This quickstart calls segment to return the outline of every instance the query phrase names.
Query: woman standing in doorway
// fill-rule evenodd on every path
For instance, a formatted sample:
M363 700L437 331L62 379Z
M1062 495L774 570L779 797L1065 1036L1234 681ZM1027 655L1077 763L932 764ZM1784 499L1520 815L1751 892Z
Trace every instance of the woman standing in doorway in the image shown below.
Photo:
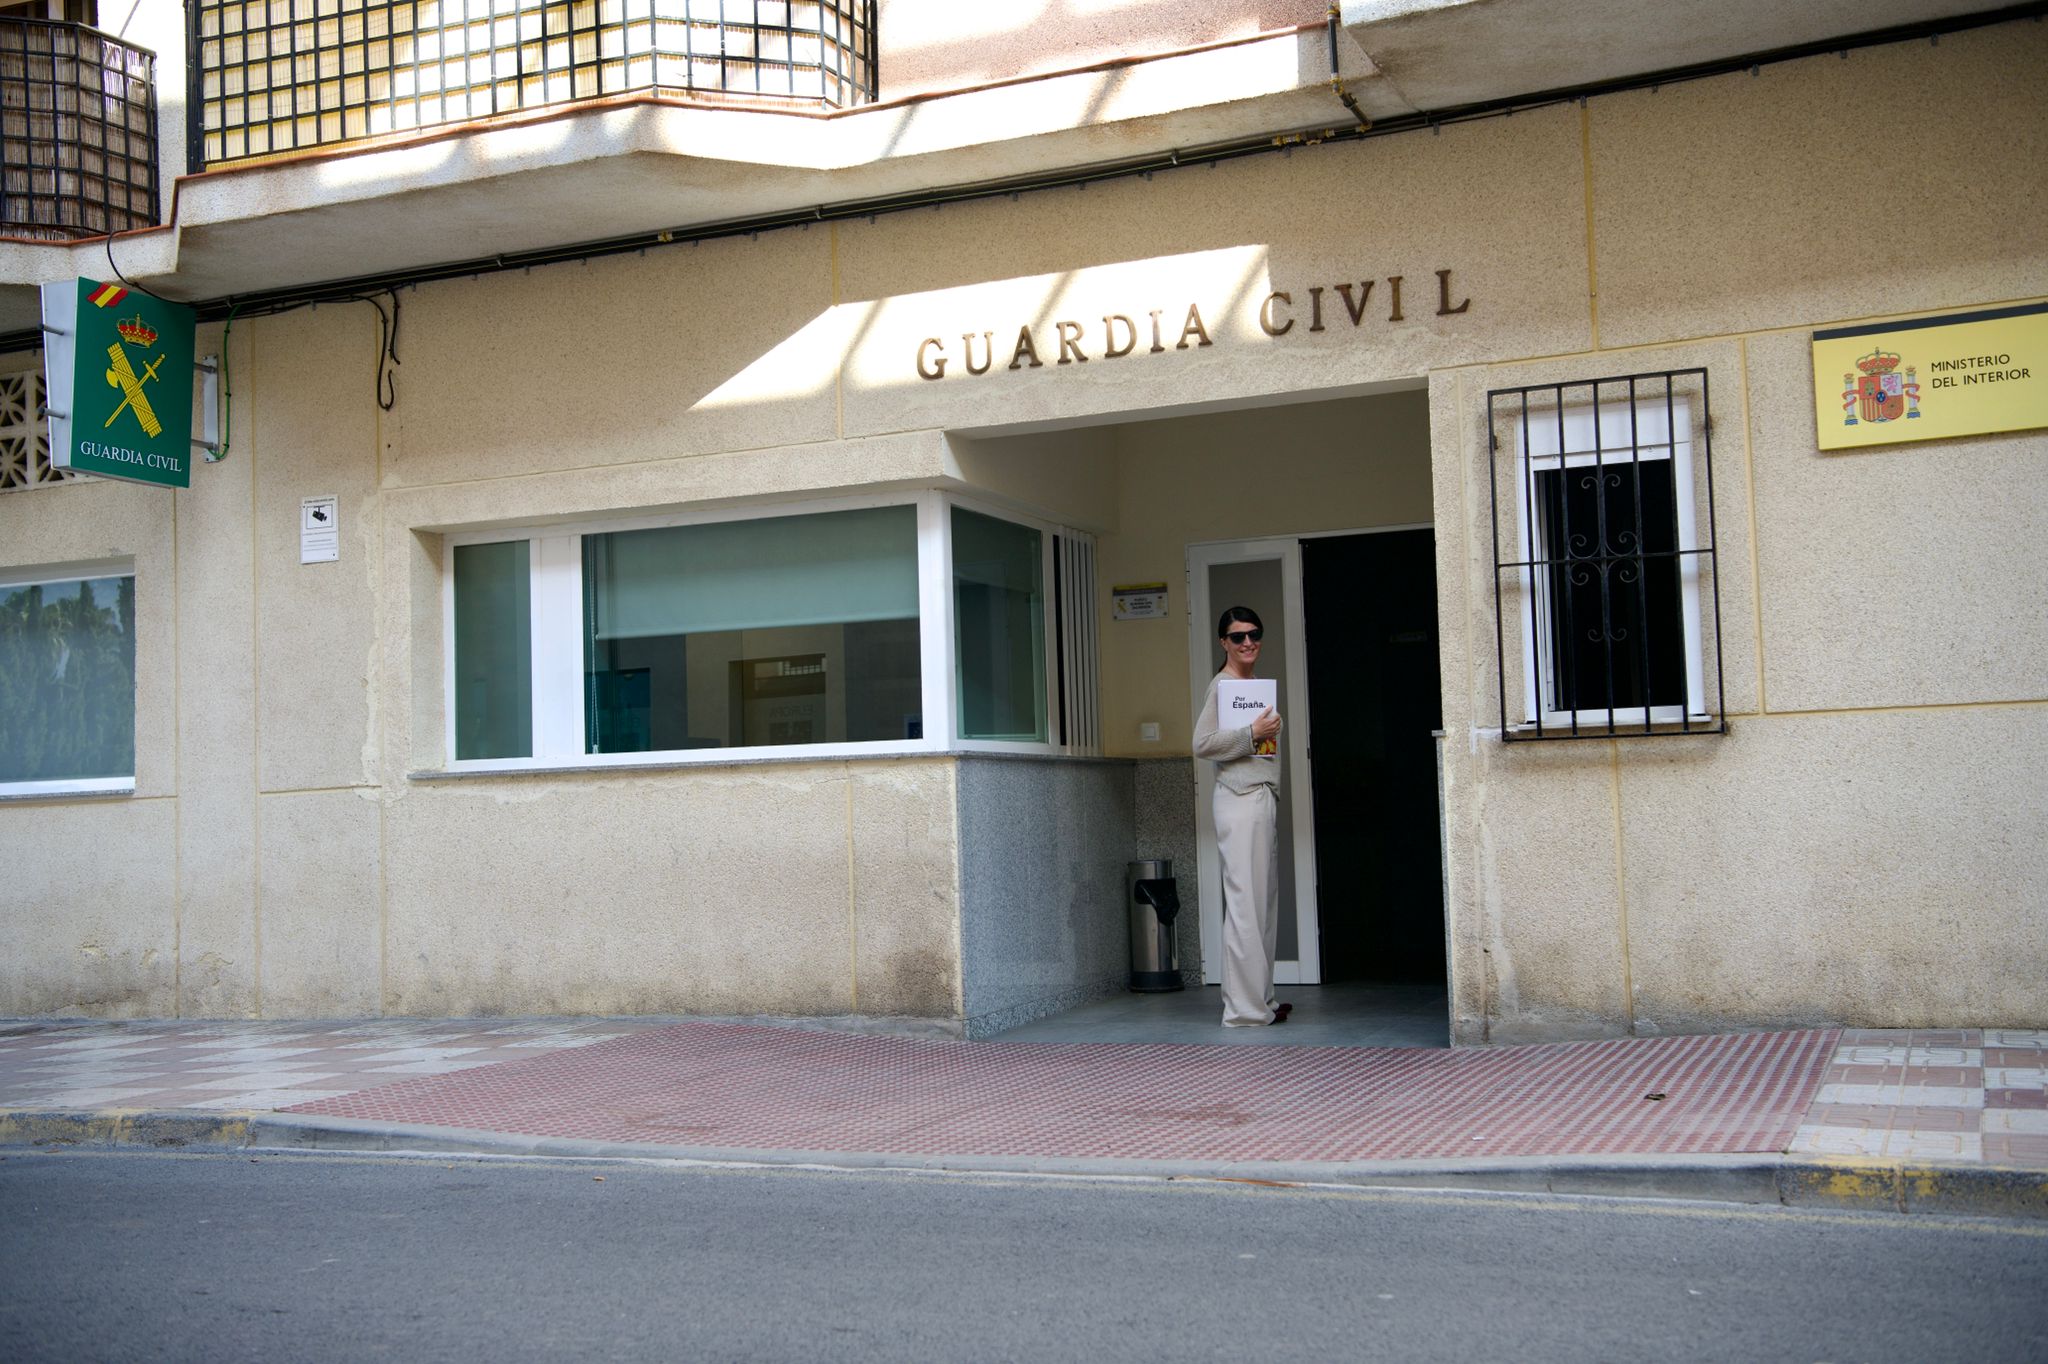
M1264 634L1259 615L1248 607L1234 606L1223 612L1217 629L1226 662L1209 686L1194 730L1193 754L1217 764L1213 806L1224 901L1223 952L1223 1026L1259 1026L1285 1022L1292 1005L1275 1002L1272 988L1278 928L1279 869L1276 846L1280 762L1277 743L1282 717L1269 708L1246 726L1219 729L1218 684L1254 677Z

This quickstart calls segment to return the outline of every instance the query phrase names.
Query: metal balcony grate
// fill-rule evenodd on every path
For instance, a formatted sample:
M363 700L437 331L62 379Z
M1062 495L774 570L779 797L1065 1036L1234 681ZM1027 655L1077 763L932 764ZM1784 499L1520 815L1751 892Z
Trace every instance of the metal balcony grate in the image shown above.
M1725 732L1707 370L1687 369L1491 391L1488 409L1501 736L1507 741Z
M158 221L158 147L153 54L80 24L0 17L0 234L51 240L77 239L152 225Z
M193 0L191 158L195 167L219 165L631 92L708 92L839 107L872 100L876 91L876 0Z

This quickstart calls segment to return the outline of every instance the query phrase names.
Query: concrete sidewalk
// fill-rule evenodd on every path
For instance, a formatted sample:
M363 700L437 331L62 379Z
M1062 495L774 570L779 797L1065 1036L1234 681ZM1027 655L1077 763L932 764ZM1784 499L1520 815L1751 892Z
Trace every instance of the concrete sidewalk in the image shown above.
M0 1144L107 1143L534 1154L1411 1184L1606 1192L2048 1216L2048 1032L1799 1031L1467 1049L1083 1043L980 1043L747 1022L634 1019L171 1023L28 1021L0 1025Z

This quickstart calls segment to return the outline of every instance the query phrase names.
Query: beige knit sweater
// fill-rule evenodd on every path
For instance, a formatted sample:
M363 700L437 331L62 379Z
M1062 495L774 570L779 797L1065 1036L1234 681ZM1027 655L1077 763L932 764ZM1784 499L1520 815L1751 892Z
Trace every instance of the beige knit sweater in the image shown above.
M1207 689L1203 707L1195 723L1192 751L1196 757L1216 762L1218 783L1235 794L1245 794L1259 786L1277 787L1280 771L1279 755L1255 756L1250 726L1227 729L1218 729L1217 683L1228 675L1226 670L1213 677Z

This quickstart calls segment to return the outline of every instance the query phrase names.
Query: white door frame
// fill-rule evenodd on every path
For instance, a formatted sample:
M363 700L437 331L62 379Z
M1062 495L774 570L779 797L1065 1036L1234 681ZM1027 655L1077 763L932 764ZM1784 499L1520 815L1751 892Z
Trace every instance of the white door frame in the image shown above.
M1209 568L1222 564L1274 560L1280 561L1288 686L1282 702L1285 777L1292 813L1294 878L1298 959L1275 964L1275 983L1316 985L1321 979L1312 786L1309 772L1310 726L1300 536L1192 544L1187 547L1187 577L1190 611L1190 677L1192 705L1198 712L1213 674L1212 661L1214 607L1209 594ZM1219 863L1211 802L1215 781L1213 764L1196 758L1197 881L1204 980L1220 984L1222 974L1222 904Z

